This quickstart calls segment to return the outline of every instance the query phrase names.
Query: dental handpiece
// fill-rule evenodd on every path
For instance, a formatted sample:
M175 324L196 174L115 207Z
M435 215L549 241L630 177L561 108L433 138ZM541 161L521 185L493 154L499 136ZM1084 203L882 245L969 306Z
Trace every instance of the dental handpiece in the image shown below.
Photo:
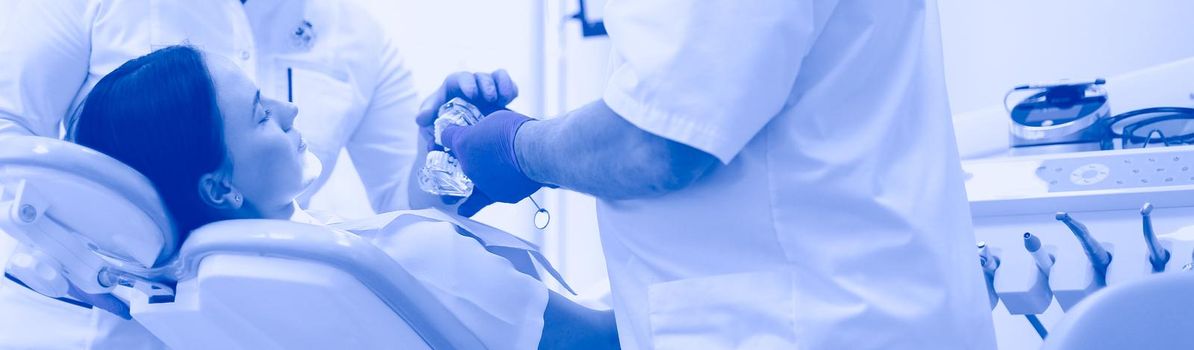
M1054 257L1043 250L1040 239L1036 236L1026 231L1023 236L1024 238L1024 245L1026 249L1033 257L1038 268L1043 272L1047 274L1054 263Z
M1145 203L1140 211L1142 218L1144 239L1148 248L1149 260L1152 266L1154 272L1163 272L1170 257L1170 253L1161 245L1156 236L1151 219L1151 213L1153 206L1149 203Z
M980 264L983 270L985 283L989 298L991 308L994 309L998 302L999 297L994 287L994 283L995 273L1000 264L998 257L991 254L985 242L979 241L977 245Z
M1058 212L1055 217L1059 221L1065 224L1072 231L1083 247L1086 254L1090 260L1093 268L1100 278L1105 278L1107 269L1111 261L1112 257L1110 253L1105 250L1099 242L1095 240L1086 227L1072 218L1067 212Z
M998 258L990 254L989 248L984 241L979 241L977 245L981 265L985 274L988 276L993 276L1000 263Z

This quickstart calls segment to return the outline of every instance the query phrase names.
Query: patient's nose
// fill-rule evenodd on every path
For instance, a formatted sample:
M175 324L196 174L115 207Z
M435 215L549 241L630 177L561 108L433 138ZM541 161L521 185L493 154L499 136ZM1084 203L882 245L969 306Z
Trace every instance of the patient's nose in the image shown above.
M293 126L293 124L298 112L297 106L291 103L280 101L276 101L276 106L275 108L278 121L283 130L289 131Z

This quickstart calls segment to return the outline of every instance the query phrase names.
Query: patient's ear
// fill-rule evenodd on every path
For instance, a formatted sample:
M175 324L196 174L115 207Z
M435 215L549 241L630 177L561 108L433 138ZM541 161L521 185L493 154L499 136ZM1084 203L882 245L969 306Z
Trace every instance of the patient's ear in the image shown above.
M230 177L223 171L217 170L217 171L205 174L200 178L198 186L200 198L208 205L217 209L237 210L243 206L244 200L240 192L231 184Z

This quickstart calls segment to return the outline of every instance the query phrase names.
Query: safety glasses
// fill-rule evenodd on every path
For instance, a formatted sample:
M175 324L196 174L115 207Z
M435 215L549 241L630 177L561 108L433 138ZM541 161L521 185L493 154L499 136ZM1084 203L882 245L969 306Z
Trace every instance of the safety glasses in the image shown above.
M1153 146L1169 146L1194 144L1194 108L1174 107L1157 107L1142 109L1121 114L1111 118L1110 127L1113 137L1120 138L1120 145L1122 149L1142 148Z

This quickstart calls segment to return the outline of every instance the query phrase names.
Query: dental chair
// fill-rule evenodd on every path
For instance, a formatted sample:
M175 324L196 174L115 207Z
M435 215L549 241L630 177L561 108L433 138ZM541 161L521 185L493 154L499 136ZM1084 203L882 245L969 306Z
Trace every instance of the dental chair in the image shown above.
M1174 272L1154 275L1128 284L1110 287L1093 295L1075 306L1046 338L1042 349L1052 350L1089 349L1194 349L1194 272Z
M0 137L0 229L15 238L23 247L9 261L5 276L41 294L78 305L96 307L138 322L171 348L390 348L477 349L486 347L403 267L368 241L353 234L324 227L277 220L239 220L216 222L194 231L180 248L163 205L147 179L118 161L84 147L59 140L36 137Z

